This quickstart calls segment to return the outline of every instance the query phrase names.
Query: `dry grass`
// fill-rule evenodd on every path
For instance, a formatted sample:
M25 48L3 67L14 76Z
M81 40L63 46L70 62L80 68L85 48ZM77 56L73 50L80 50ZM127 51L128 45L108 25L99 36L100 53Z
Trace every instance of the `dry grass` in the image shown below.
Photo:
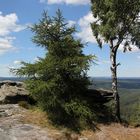
M22 119L23 124L24 123L28 123L36 125L42 127L48 127L49 126L48 117L47 119L47 114L46 113L41 111L38 109L31 109L33 110L29 110L24 113L24 117Z
M43 128L46 128L49 133L49 136L53 138L55 140L79 140L80 136L80 135L70 131L65 128L57 128L52 125L49 121L46 113L41 111L42 110L36 109L31 109L33 110L28 110L24 113L24 117L22 118L22 122L25 123L33 124L39 126ZM91 136L88 134L93 134L93 132L89 131L84 131L83 133L83 137L84 135ZM89 139L85 139L83 140L87 140Z
M53 138L53 140L90 140L127 140L140 140L140 128L132 128L128 127L128 128L123 126L119 124L103 125L98 126L98 128L101 130L98 130L95 132L91 130L86 130L82 132L81 131L81 135L70 131L65 128L59 128L59 129L53 126L49 121L46 113L41 111L37 109L38 110L29 110L25 112L23 119L23 123L27 123L36 125L42 127L44 128L42 129L46 129L49 134L49 136Z
M49 121L46 113L41 111L42 110L36 109L31 109L33 110L29 110L25 111L23 117L21 121L23 122L21 123L26 123L36 125L43 128L44 130L45 128L48 133L49 131L49 136L53 138L55 140L79 140L79 135L73 132L72 132L65 128L60 128L62 127L57 128L50 123L50 121Z
M86 136L87 140L140 140L140 128L129 127L125 127L121 125L116 123L113 123L109 125L100 125L98 126L100 130L98 130L95 132L87 130L82 132L82 135Z

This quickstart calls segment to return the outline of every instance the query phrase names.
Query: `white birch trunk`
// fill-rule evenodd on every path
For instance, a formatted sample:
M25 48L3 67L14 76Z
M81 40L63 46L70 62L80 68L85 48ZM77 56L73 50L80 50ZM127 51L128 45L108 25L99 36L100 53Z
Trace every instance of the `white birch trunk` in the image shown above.
M121 122L119 121L121 121L120 114L120 101L118 92L117 81L117 66L116 61L117 49L115 49L112 47L110 47L110 56L111 66L112 80L112 89L114 97L115 109L115 114L117 121Z

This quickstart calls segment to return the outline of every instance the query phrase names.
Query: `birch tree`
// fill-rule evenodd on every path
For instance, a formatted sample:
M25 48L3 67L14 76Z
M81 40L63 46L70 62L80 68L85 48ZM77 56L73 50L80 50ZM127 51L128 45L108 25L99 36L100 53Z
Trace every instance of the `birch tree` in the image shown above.
M139 19L140 13L140 0L91 0L91 8L93 15L97 20L95 22L91 23L91 27L94 35L100 47L102 48L103 44L106 43L109 45L110 51L111 70L112 74L112 90L114 95L115 113L115 114L117 121L121 121L120 114L120 101L118 92L117 79L117 68L120 64L121 63L117 63L116 59L118 50L120 46L123 46L123 50L124 52L132 50L134 46L136 46L140 49L140 17Z

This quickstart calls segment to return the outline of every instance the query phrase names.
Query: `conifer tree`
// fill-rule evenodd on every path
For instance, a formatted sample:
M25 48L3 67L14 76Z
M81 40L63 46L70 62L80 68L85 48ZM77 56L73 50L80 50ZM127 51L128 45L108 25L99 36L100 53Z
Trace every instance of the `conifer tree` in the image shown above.
M110 52L111 69L112 75L112 89L114 94L115 106L115 114L117 118L118 121L120 121L120 104L118 91L117 82L117 67L121 64L116 62L116 58L118 49L122 44L125 53L127 50L131 51L133 46L137 46L139 49L140 43L140 0L91 0L91 4L92 4L91 8L93 15L97 20L91 24L92 32L93 30L93 35L95 36L98 43L101 48L102 48L104 42L109 44Z
M32 32L34 33L33 40L34 43L44 48L46 52L45 58L39 58L39 60L32 64L24 62L22 62L22 67L18 69L14 70L17 75L28 77L28 80L26 81L27 87L34 99L38 101L39 105L47 112L50 118L58 123L66 123L72 125L76 125L79 120L89 121L90 118L92 118L92 109L88 105L87 101L82 96L86 91L89 84L90 83L87 76L87 71L92 60L93 56L88 55L84 55L82 50L84 46L80 40L74 38L73 35L76 32L75 27L69 27L62 15L60 10L58 10L55 17L50 17L47 12L44 12L42 18L38 24L34 24L31 28Z

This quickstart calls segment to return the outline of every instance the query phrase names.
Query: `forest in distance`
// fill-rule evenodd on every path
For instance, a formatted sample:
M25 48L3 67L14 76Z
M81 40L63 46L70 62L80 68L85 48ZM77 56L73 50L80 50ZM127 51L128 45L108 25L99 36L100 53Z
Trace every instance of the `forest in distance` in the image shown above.
M131 89L140 89L140 77L122 77L118 78L118 88ZM93 77L95 78L90 78L92 82L93 83L91 87L94 88L98 88L111 89L111 82L112 84L111 78L107 77Z

